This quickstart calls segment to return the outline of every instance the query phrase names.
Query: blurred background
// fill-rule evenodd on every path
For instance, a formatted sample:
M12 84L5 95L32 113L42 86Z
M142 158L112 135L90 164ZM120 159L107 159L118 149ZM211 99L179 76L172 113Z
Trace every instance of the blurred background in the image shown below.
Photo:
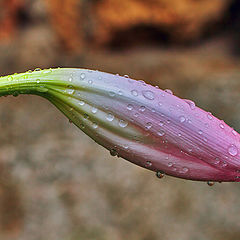
M1 98L0 111L0 239L9 240L153 240L202 240L215 239L233 240L240 239L240 188L238 183L222 183L209 187L206 183L187 181L166 176L160 180L156 178L154 173L136 166L122 159L115 158L109 155L108 151L97 145L74 126L56 109L45 100L35 96L20 96L16 98L12 97ZM234 0L0 0L0 71L1 75L25 71L29 69L55 67L77 67L95 69L112 73L126 74L135 79L142 79L151 84L170 89L178 96L194 100L198 106L212 113L239 131L240 123L240 1Z

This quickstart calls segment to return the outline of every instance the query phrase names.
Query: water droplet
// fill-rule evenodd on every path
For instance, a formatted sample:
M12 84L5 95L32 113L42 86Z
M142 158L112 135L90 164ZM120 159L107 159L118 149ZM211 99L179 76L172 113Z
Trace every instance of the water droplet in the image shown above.
M184 116L180 116L179 119L181 123L185 122L186 118Z
M167 123L170 124L172 122L169 120L167 120Z
M68 81L71 82L73 81L73 78L71 76Z
M146 108L144 107L146 106L141 106L139 109L139 111L144 112Z
M135 117L137 118L139 115L138 113L135 113L134 116Z
M154 98L154 93L152 91L148 90L144 91L142 91L143 96L147 99L149 100L153 100Z
M204 131L200 130L199 129L198 134L202 135L204 133L202 132Z
M165 89L164 91L169 94L172 95L173 95L173 92L169 89Z
M157 104L161 107L163 104L160 102Z
M133 105L132 104L128 104L127 107L127 109L131 111L133 109Z
M207 182L208 186L213 186L214 184L214 182L210 181Z
M80 76L80 80L84 80L86 76L86 74L85 73L81 73Z
M98 128L98 127L97 123L93 122L93 125L92 125L94 129Z
M108 113L106 117L107 120L109 121L113 121L114 119L114 118L113 114L109 113Z
M237 136L237 132L234 130L232 130L232 134L235 136Z
M115 92L111 91L110 90L109 95L110 97L114 97L115 96Z
M137 95L138 97L138 92L136 90L132 90L131 93L132 95L136 97Z
M183 173L187 173L189 170L187 167L183 167L182 170Z
M110 151L110 155L113 156L117 156L118 154L118 153L115 149L111 149Z
M85 113L83 114L84 118L84 119L88 119L89 117L89 115Z
M146 161L146 167L151 167L152 166L152 162L150 161Z
M41 68L35 68L34 72L35 71L41 71Z
M93 84L93 80L89 80L88 82L90 85Z
M149 122L145 125L145 128L149 130L152 126L152 124L153 123Z
M36 79L38 80L35 82L40 83L40 79Z
M123 128L125 128L128 124L128 122L124 120L120 120L119 122L119 126Z
M232 156L236 156L238 154L238 150L236 146L233 144L231 145L230 145L228 149L228 153Z
M163 178L165 175L165 173L161 171L157 171L156 174L157 177L159 178Z
M93 111L91 112L95 114L96 112L97 114L98 109L94 107L93 106L91 111Z
M206 142L208 142L208 139L205 137L202 139Z
M178 133L178 137L181 137L183 135L180 133Z
M157 133L158 135L162 137L163 135L164 137L165 133L163 130L159 130Z
M14 80L13 79L13 76L9 76L8 79L10 81Z
M160 121L159 124L159 126L164 126L164 122L162 121Z
M119 95L123 95L122 91L119 90L118 93Z
M194 110L196 107L195 103L193 101L186 99L183 100L189 105L192 110Z
M124 76L125 78L129 78L129 75L125 74Z
M72 94L76 91L73 89L68 89L66 90L68 94Z
M224 129L224 126L221 122L219 125L221 129Z
M16 91L15 92L14 91L12 95L15 97L16 97L20 94Z
M212 120L213 118L212 114L209 112L207 114L208 119Z
M82 106L86 103L85 102L80 100L78 103L78 104Z
M168 167L172 167L173 165L172 161L171 163L170 161L168 164Z

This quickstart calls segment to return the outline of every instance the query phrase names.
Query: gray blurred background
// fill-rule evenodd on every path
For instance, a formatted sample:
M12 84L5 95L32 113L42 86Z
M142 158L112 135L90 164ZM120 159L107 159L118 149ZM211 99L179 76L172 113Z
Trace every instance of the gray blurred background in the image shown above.
M238 183L221 183L210 187L205 183L188 181L167 177L160 180L156 178L154 173L136 166L120 158L110 156L109 152L97 145L72 124L53 106L45 100L35 96L1 97L0 112L0 239L9 240L161 240L205 240L212 239L233 240L240 239L240 188ZM240 2L235 0L69 0L0 0L0 71L2 75L25 71L29 69L55 67L77 67L95 69L112 73L127 74L136 79L142 79L163 89L171 89L177 96L194 100L198 106L212 113L239 131L240 123Z

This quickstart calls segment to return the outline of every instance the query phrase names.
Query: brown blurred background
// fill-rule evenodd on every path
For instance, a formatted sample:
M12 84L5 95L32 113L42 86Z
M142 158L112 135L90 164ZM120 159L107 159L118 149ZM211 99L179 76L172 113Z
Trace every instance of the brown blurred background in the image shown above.
M82 133L47 101L36 96L21 96L17 98L11 97L1 98L0 111L0 240L146 240L206 240L211 239L233 240L240 239L240 188L238 183L222 183L210 188L205 183L188 181L167 177L161 180L157 179L153 172L142 169L123 160L115 158ZM164 89L169 88L178 96L194 100L197 105L214 114L239 131L240 128L240 1L236 0L0 0L0 71L2 75L36 68L61 67L78 67L96 69L112 73L127 74L136 79L140 79Z

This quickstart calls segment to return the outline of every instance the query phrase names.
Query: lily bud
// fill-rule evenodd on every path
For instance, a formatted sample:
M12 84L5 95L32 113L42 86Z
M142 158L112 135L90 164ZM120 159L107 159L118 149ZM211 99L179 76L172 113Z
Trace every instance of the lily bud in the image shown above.
M205 181L240 181L240 135L226 124L209 113L197 107L192 101L181 99L173 95L169 89L164 91L143 82L131 79L127 76L123 77L116 75L96 71L81 69L59 69L37 71L2 77L0 83L0 95L27 93L43 96L50 101L76 125L99 144L108 149L112 155L116 155L140 166L156 172L186 179Z

